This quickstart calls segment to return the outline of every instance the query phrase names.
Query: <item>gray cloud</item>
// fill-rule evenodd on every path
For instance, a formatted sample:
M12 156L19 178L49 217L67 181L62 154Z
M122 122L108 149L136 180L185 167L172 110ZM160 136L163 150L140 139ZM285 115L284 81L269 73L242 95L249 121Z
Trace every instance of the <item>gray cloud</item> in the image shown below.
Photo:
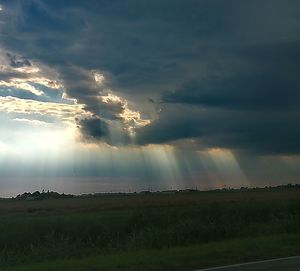
M14 16L6 17L6 26L9 31L1 34L3 45L23 55L27 59L39 60L58 71L64 84L66 94L85 106L85 110L93 114L93 119L80 122L83 133L113 143L107 139L101 125L105 122L109 129L114 129L113 122L118 122L117 131L122 131L126 124L121 115L126 111L125 104L119 101L103 102L102 97L106 95L109 88L128 100L141 114L154 120L150 125L137 129L137 144L168 143L181 139L196 139L201 148L217 146L263 154L299 153L299 110L300 98L298 90L300 86L299 73L299 5L299 1L193 1L120 1L50 1L37 0L24 2L16 1L3 1L8 13L19 12L18 20ZM109 80L103 86L96 83L93 76L94 69L103 72ZM149 101L161 101L162 111L157 116L157 104Z
M59 68L65 88L66 93L69 97L76 98L79 104L85 104L85 109L90 112L96 116L100 116L107 119L115 120L119 118L118 115L124 111L124 107L122 103L118 102L110 103L104 103L101 99L101 97L106 95L108 86L105 84L98 85L96 81L93 72L88 70L77 67L69 66L64 66Z
M31 66L31 64L29 60L21 56L13 55L12 55L9 53L8 53L5 55L9 58L11 67L15 68L26 67Z
M85 136L88 137L92 138L93 140L97 140L109 137L109 133L108 124L101 120L102 119L93 118L95 119L90 118L88 119L84 119L78 120L78 124L82 130Z
M183 105L173 105L165 108L161 113L160 118L151 125L141 128L138 134L137 141L141 144L173 142L176 146L176 140L185 139L192 139L196 140L198 149L203 149L217 147L226 148L238 151L246 151L256 155L269 154L273 155L280 154L298 154L300 150L297 139L300 135L300 131L297 125L299 122L299 110L287 111L284 112L275 110L264 112L253 110L236 110L220 108L202 107Z

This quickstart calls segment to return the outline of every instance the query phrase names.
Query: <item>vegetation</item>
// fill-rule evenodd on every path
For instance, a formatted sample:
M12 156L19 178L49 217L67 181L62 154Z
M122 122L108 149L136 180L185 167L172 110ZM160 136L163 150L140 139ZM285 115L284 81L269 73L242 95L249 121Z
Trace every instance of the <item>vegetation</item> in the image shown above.
M18 200L38 200L51 199L70 198L74 197L73 195L65 194L60 194L57 192L51 191L43 192L45 191L39 192L40 191L36 191L32 193L28 192L26 192L22 194L17 195L15 199Z
M300 240L298 235L281 235L283 236L264 237L230 240L219 242L212 242L198 245L159 249L161 250L145 250L131 251L112 254L102 254L86 258L61 260L19 266L9 269L11 271L54 271L58 270L87 271L100 271L105 270L109 271L122 270L128 271L151 270L161 271L168 270L178 271L187 270L195 270L201 267L206 267L214 265L221 265L255 260L256 259L269 259L273 257L279 257L283 255L294 255L299 254L300 250L299 244ZM276 246L276 251L273 250Z
M300 253L300 188L290 189L283 188L279 190L239 191L222 191L190 193L133 195L110 195L88 198L48 199L42 201L8 200L0 202L0 268L7 270L53 270L59 268L65 270L142 270L179 270L184 267L184 271L201 267L269 257L296 255Z

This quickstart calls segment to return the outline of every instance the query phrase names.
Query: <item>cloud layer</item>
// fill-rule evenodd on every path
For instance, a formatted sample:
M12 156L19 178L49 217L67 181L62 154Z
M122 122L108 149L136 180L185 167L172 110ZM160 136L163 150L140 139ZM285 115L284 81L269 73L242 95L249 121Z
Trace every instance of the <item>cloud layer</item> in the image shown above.
M299 72L300 20L298 12L300 5L298 1L252 1L198 1L192 0L158 1L135 0L123 1L49 1L39 0L23 1L1 1L3 8L0 15L1 46L6 50L7 69L0 72L0 87L4 96L11 96L43 102L56 102L51 90L59 89L64 93L61 99L74 99L84 114L75 113L78 126L85 140L102 141L112 145L124 145L171 144L183 148L182 142L192 142L199 150L217 147L263 155L299 154L300 88ZM33 69L35 61L57 73L57 80L52 80L48 70L34 79L32 73L26 73L26 69Z

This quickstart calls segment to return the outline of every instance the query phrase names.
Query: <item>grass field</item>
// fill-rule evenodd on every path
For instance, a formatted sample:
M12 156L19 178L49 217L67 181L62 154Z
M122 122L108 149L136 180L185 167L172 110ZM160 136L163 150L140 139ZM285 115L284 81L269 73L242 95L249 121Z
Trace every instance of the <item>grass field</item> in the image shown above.
M237 191L188 193L164 195L164 194L108 196L37 201L24 201L4 200L0 202L0 270L72 270L76 271L91 270L192 270L197 268L244 261L294 255L300 254L300 189L284 189L273 191L264 190L256 191Z

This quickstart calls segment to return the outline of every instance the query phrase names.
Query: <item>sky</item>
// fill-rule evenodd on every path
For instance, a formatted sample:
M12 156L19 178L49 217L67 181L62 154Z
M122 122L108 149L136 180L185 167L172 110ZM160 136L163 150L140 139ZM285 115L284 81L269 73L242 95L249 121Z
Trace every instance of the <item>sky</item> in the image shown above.
M85 193L195 188L200 189L251 187L300 182L300 2L296 0L130 0L50 0L0 0L0 196L12 196L25 191L48 190L78 194Z

